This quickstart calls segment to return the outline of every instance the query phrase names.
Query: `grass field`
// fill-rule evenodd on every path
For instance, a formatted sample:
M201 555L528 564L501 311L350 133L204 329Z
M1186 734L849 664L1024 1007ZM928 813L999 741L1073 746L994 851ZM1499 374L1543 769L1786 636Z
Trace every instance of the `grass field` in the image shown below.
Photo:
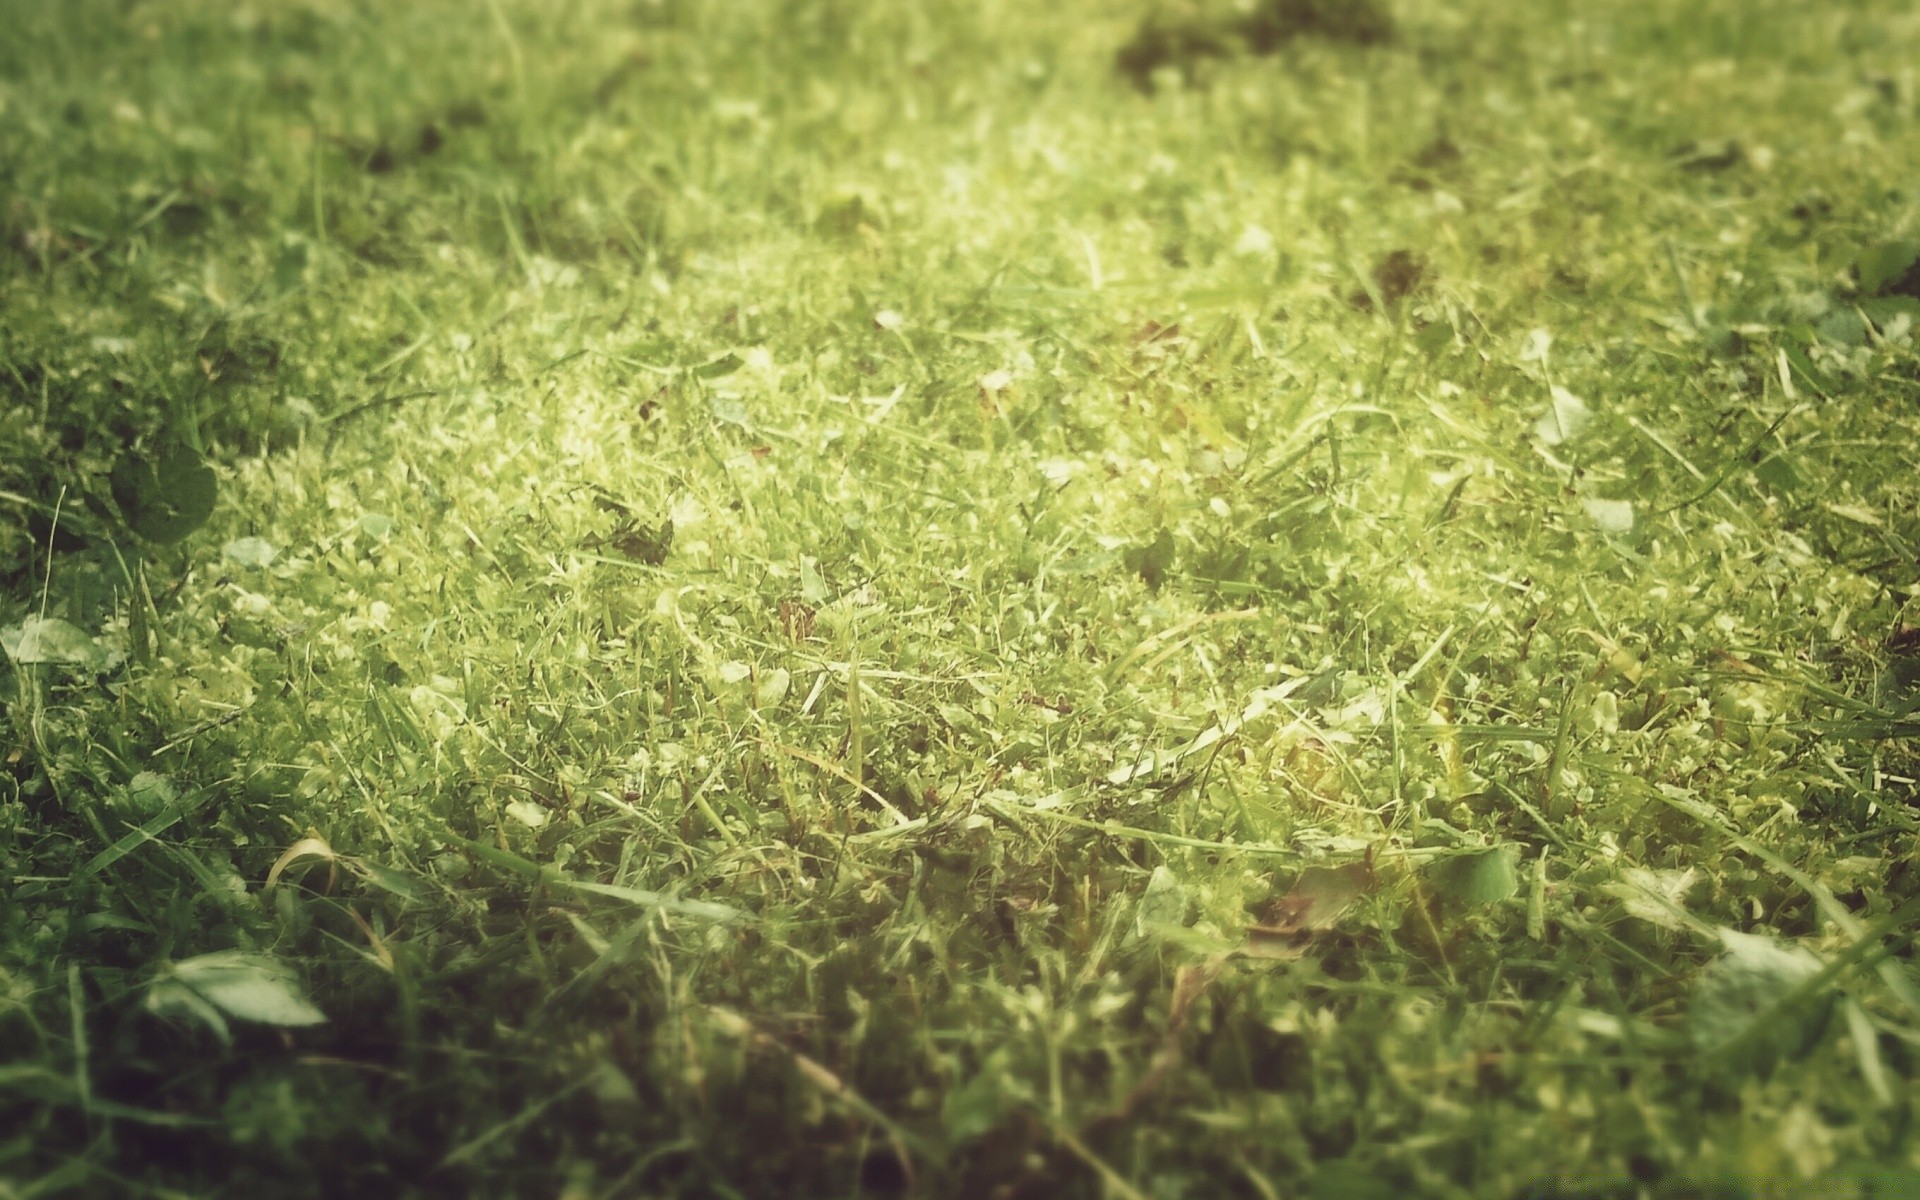
M1895 2L1392 0L1391 10L1310 0L1013 3L1008 0L0 0L0 1196L1051 1197L1879 1197L1920 1194L1920 826L1914 805L1920 711L1920 175L1920 13Z

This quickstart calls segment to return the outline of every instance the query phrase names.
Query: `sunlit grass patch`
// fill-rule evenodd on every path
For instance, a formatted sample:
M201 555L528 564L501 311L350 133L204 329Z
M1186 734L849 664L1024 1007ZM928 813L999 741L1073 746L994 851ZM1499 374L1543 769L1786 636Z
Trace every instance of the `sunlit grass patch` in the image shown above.
M130 7L25 3L0 61L0 405L0 627L9 738L0 785L0 1027L18 1055L1 1073L0 1182L15 1189L643 1195L1793 1195L1910 1185L1915 700L1914 274L1912 18L1874 8L1396 5L1373 37L1322 27L1321 6L577 4L220 6L182 1ZM1129 49L1191 25L1185 53L1134 71Z

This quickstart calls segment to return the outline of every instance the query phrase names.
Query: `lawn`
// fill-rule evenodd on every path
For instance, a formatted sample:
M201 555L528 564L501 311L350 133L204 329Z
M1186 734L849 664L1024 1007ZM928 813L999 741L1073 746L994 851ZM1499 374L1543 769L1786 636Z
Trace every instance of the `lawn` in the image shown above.
M989 1198L1858 1197L1920 1194L1920 819L1920 475L1920 11L1870 0L1389 0L1060 0L0 0L0 1196L984 1197Z

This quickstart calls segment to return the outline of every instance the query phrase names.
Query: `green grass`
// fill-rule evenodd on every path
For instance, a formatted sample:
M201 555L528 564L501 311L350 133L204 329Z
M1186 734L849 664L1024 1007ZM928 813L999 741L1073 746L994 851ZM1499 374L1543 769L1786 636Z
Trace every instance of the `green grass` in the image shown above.
M789 2L0 2L0 689L0 1195L1469 1197L1899 1195L1920 1182L1914 714L1920 680L1916 362L1920 19L1894 4L1405 1L1384 38L1259 25L1320 6Z

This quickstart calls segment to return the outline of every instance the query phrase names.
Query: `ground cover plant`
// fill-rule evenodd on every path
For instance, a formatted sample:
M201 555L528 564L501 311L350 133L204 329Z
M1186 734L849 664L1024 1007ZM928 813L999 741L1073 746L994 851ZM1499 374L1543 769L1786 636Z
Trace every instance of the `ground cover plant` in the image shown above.
M1064 3L0 0L0 1124L0 1195L981 1196L1893 1196L1918 1188L1915 756L1920 657L1915 313L1920 312L1920 14L1872 3Z

